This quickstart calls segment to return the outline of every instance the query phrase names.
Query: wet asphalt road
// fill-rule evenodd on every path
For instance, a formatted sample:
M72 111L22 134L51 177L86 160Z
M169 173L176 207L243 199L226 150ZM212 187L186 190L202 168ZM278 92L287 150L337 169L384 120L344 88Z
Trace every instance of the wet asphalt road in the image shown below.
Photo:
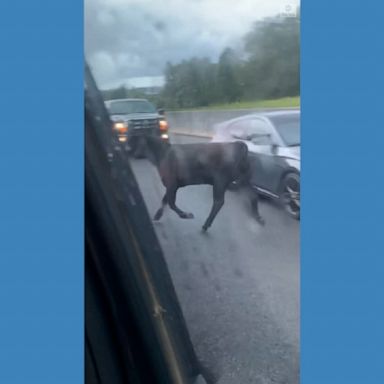
M299 338L300 270L299 223L290 218L275 204L267 200L261 200L260 212L266 220L266 226L262 227L250 216L244 192L227 192L225 204L207 234L199 232L209 212L212 202L212 186L193 186L180 189L177 196L177 203L181 209L194 213L195 219L182 221L172 210L166 210L161 221L154 225L164 251L198 357L216 381L220 384L274 383L295 384L299 382ZM164 192L164 188L154 167L145 160L133 160L132 164L151 216L157 210ZM173 142L190 142L204 139L175 136Z

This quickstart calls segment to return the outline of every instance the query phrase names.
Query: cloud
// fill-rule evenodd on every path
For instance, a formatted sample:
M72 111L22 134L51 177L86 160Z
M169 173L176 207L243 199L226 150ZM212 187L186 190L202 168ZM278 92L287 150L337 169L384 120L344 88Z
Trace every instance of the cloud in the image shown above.
M175 63L194 56L205 57L215 60L225 47L238 45L243 35L248 32L253 22L264 17L277 14L287 1L283 0L239 0L235 2L230 0L85 0L85 52L99 84L104 89L119 81L134 77L161 76L167 61Z

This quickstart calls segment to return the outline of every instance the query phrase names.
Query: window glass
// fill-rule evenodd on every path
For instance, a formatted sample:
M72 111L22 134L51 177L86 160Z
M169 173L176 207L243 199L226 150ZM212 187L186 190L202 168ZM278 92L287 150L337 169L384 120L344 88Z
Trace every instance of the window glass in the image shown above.
M293 116L277 117L271 119L277 131L284 142L288 146L297 146L301 143L300 117L298 114Z
M279 110L278 130L287 143L297 145L297 133L283 117L287 107L300 105L300 10L295 0L287 14L283 0L241 0L234 2L218 0L152 0L85 0L85 55L105 101L116 100L108 106L111 117L110 136L106 144L112 164L115 155L123 156L132 169L146 204L146 211L141 214L151 222L161 245L198 358L215 377L218 383L299 383L299 317L300 149L294 146L285 148L281 155L258 158L257 145L269 145L271 141L269 125L255 117L257 112ZM135 197L122 191L117 198L121 205ZM242 144L233 144L236 140L247 141L248 153Z
M232 137L248 141L252 141L255 145L256 144L262 145L271 143L271 137L272 131L268 124L262 120L253 118L254 119L246 119L242 121L235 123L231 126L230 131Z
M135 100L121 100L117 101L110 101L108 104L108 109L111 115L117 115L121 114L121 115L133 113L155 113L156 109L153 104L147 101Z

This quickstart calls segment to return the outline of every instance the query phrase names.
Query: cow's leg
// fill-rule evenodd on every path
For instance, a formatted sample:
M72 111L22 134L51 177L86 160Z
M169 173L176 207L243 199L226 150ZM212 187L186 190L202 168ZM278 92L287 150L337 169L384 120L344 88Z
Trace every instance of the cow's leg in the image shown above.
M156 213L153 219L153 220L158 221L162 217L164 210L165 207L167 203L167 193L166 191L162 200L162 204L161 206Z
M265 225L265 221L264 218L260 215L258 207L259 199L258 192L254 190L253 189L251 183L251 169L248 161L247 161L240 173L241 181L242 179L242 184L246 186L252 211L256 219L261 225Z
M185 212L176 206L176 198L177 188L171 188L167 190L167 197L170 208L176 212L180 218L186 219L190 219L194 218L194 215L191 213Z
M252 191L254 190L249 189L249 193L252 211L255 216L256 219L261 225L265 225L265 221L263 217L260 215L258 207L259 203L259 197L257 191Z
M210 213L203 226L202 229L205 232L212 224L216 216L224 204L224 197L226 189L226 186L222 183L214 183L213 188L213 204Z

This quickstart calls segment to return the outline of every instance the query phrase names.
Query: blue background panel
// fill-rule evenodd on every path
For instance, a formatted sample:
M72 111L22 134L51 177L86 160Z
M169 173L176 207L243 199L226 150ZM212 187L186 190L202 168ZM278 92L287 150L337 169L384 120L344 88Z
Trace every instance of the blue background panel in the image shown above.
M382 191L384 126L383 122L384 63L382 46L383 26L383 6L381 2L315 1L302 1L301 58L302 142L302 209L301 232L301 375L303 384L384 383L383 356L384 334L383 326L384 322L383 300L384 284L383 273L384 267L383 226L384 209Z
M0 142L1 208L0 233L0 383L83 383L83 40L83 3L76 1L54 2L42 0L38 2L0 2L1 85ZM303 139L302 192L301 361L302 383L383 383L382 348L384 343L383 280L383 219L382 177L384 60L382 55L383 7L380 2L302 1L302 135Z
M83 291L84 185L83 94L83 3L76 0L57 1L41 0L37 1L0 2L0 9L0 69L0 173L1 177L0 256L0 383L83 383Z

